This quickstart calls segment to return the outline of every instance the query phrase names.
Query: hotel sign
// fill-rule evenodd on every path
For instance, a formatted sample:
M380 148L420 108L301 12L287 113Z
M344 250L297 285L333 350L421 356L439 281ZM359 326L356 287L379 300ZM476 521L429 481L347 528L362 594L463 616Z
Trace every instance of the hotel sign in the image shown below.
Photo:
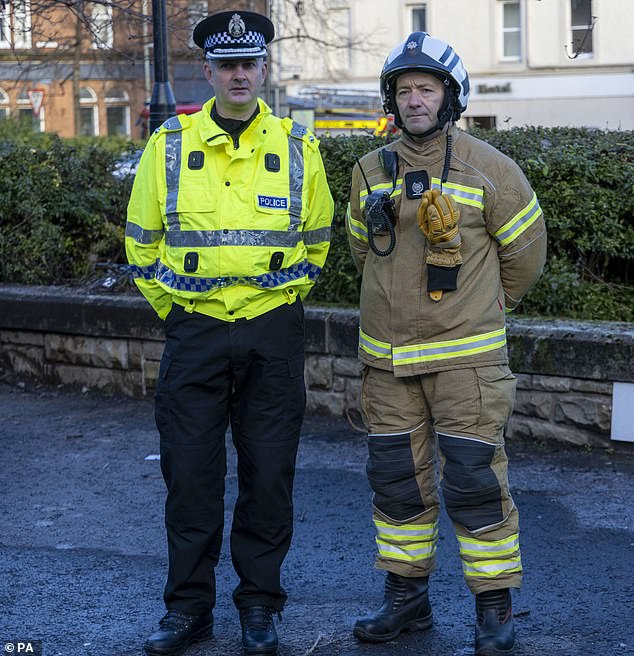
M476 86L476 91L480 94L507 93L512 93L511 83L508 82L504 84L497 84L493 85L487 84L480 84Z

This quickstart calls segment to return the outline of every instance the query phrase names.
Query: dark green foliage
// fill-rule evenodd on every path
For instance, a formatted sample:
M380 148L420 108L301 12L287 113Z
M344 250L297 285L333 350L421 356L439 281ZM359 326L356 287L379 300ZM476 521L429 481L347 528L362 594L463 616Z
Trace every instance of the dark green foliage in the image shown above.
M47 284L82 280L90 277L99 259L116 260L122 257L122 247L125 224L125 211L131 182L121 182L111 175L117 156L131 148L126 142L111 142L107 148L98 139L67 142L52 134L34 134L13 121L0 121L0 281L33 284Z
M510 156L523 168L538 196L546 218L549 235L548 263L543 276L519 307L519 314L579 319L634 321L634 287L632 283L634 252L634 141L632 133L560 128L525 128L506 131L472 132ZM118 158L142 146L117 140L89 139L62 140L53 135L36 135L11 121L0 122L0 281L39 284L79 282L91 279L99 262L124 263L123 240L126 207L132 179L116 179L111 173ZM360 280L350 258L345 230L345 218L351 173L355 158L385 144L385 139L370 137L337 137L321 139L321 150L335 204L335 216L332 247L324 271L310 298L311 303L357 305Z

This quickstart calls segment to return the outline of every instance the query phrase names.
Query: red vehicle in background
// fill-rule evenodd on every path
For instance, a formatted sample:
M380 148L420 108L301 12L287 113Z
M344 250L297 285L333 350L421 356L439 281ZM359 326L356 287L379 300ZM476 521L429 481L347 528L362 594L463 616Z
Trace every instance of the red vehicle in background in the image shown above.
M143 110L141 111L137 120L137 125L141 127L142 131L142 138L147 138L149 135L149 106L145 106ZM175 115L182 114L192 114L202 109L202 104L184 103L182 104L177 104L176 107Z

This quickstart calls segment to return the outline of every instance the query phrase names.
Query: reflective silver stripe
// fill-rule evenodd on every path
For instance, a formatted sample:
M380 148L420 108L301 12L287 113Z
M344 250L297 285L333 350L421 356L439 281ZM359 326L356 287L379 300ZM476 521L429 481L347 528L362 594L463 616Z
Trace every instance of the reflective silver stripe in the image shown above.
M460 551L461 555L467 555L481 557L501 556L510 554L519 550L519 535L515 534L503 540L485 542L480 540L458 536L457 535L460 546Z
M500 245L505 245L513 241L526 230L529 226L533 224L542 213L540 206L535 193L530 202L530 203L497 231L494 236Z
M377 537L384 540L399 541L416 541L417 537L419 542L429 542L434 541L437 537L437 523L426 524L396 525L387 524L387 523L376 520L374 521L377 533ZM427 537L427 540L422 539Z
M152 244L158 242L162 239L164 232L163 230L146 230L134 223L128 221L125 233L127 237L131 237L134 241L140 244Z
M488 351L504 347L506 343L505 327L492 332L461 339L399 347L393 347L393 357L395 365L409 364L419 362L452 358Z
M331 228L329 227L319 228L319 229L304 231L303 234L303 240L306 245L313 245L325 242L330 242L331 236Z
M392 354L392 348L390 344L375 339L366 334L360 328L359 333L359 345L361 349L374 356L380 358L390 358Z
M180 130L181 124L177 117L173 117L164 124L168 129L179 131L172 132L168 132L165 137L165 170L167 191L166 200L166 216L168 228L172 230L180 230L179 218L177 212L177 204L179 192L179 184L181 164L182 135Z
M449 182L442 184L440 179L436 178L432 178L431 189L438 189L449 190L449 192L454 198L458 202L476 207L480 209L484 209L483 198L484 191L480 188L476 188Z
M473 562L462 561L463 572L466 577L484 577L491 578L511 572L518 572L522 571L521 559L519 556L515 558L507 560L493 560Z
M258 246L285 247L292 248L302 241L303 233L297 232L256 230L216 230L214 231L168 231L165 238L166 244L172 247L195 247L199 248L225 246Z
M432 557L435 553L436 549L436 543L426 542L407 544L409 545L398 545L389 544L377 538L376 541L379 553L383 557L400 560L410 561L427 559Z
M290 215L290 222L289 231L298 230L301 221L302 203L302 198L304 175L303 136L307 133L307 129L300 125L293 123L288 140L289 144L289 179L290 201L289 213Z

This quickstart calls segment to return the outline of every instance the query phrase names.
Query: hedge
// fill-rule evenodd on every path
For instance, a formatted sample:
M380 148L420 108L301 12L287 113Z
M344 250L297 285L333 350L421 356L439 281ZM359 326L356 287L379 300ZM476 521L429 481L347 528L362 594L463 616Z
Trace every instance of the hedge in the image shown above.
M517 128L506 131L472 131L511 157L523 168L538 196L546 218L549 235L548 260L544 275L515 312L521 315L590 320L634 321L634 286L631 273L634 260L634 144L633 133L563 128ZM0 281L30 284L98 284L106 268L123 272L125 263L123 245L126 206L132 178L119 179L112 175L117 162L143 145L119 140L91 139L63 140L52 134L34 134L11 121L0 121ZM344 223L351 171L355 158L385 143L380 137L322 137L321 148L331 189L336 202L332 246L326 266L310 298L312 303L354 305L358 302L359 277L349 255Z

